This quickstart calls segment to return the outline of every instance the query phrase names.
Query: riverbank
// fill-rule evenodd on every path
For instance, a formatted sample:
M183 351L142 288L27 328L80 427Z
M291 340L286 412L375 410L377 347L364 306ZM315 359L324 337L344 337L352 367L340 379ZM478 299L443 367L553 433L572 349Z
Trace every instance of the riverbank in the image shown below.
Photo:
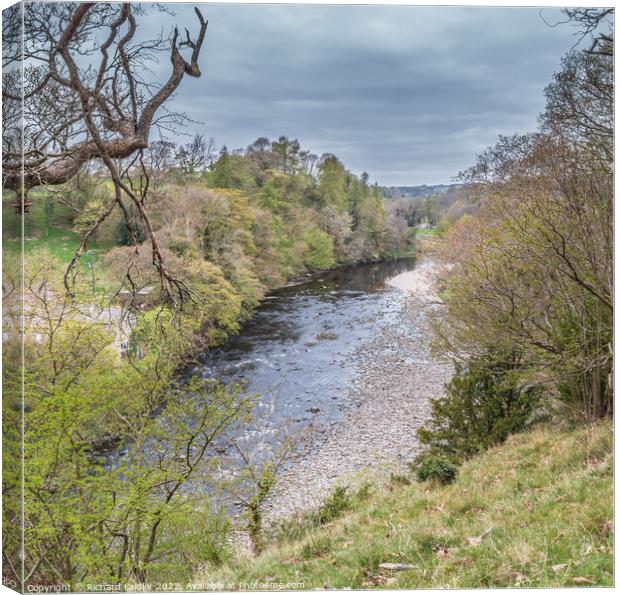
M416 483L373 488L364 500L353 503L352 509L333 521L270 545L259 557L233 561L227 566L199 574L197 581L221 590L226 585L256 585L255 589L293 588L306 590L390 588L394 589L613 586L614 552L613 499L613 431L608 420L592 425L564 431L555 426L541 426L511 437L506 442L476 456L462 466L455 482L447 487Z
M428 258L418 262L414 270L402 273L389 280L388 284L401 290L407 293L413 298L419 301L425 307L442 303L439 295L439 288L440 280L443 274L451 269L451 265L443 264L432 258Z
M436 295L437 280L443 268L431 259L418 264L414 270L395 276L389 283L400 290L389 297L398 302L400 316L382 322L380 312L376 317L376 334L356 349L354 356L359 372L348 392L347 399L348 407L340 422L315 430L304 449L307 453L284 470L266 506L265 515L267 522L274 523L317 508L336 485L359 485L371 471L374 478L401 472L420 450L416 432L429 415L429 399L439 397L452 374L451 366L435 359L430 355L429 342L428 315L431 309L440 307Z

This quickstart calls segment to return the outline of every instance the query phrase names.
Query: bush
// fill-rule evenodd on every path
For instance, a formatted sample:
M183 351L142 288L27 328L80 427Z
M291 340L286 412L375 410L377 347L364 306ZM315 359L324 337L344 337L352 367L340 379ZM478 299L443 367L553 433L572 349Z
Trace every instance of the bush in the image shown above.
M128 210L129 214L129 219L127 220L124 218L118 221L116 232L116 243L121 246L132 246L134 243L134 235L136 243L142 243L146 238L146 234L143 227L143 222L133 206L130 206Z
M446 458L440 455L427 454L419 459L416 468L416 477L419 482L430 481L442 484L447 484L451 483L456 479L457 471L457 467Z
M347 486L336 487L332 493L325 500L318 510L305 512L298 516L294 516L276 527L275 540L280 543L293 541L304 538L314 529L335 520L350 511L355 510L373 494L372 483L364 482L355 490L351 492Z
M454 462L458 462L503 441L512 433L522 430L539 402L540 387L525 385L518 357L514 352L507 356L491 354L471 359L466 367L457 368L455 375L447 386L447 394L442 398L431 400L431 416L426 425L418 430L419 440L428 447L427 452L442 455Z
M186 239L176 238L169 241L167 245L168 249L174 254L179 257L181 257L192 252L192 247L191 242Z
M341 516L344 512L349 511L352 507L353 503L347 486L339 486L334 489L331 495L326 498L318 512L318 520L319 524L325 524Z

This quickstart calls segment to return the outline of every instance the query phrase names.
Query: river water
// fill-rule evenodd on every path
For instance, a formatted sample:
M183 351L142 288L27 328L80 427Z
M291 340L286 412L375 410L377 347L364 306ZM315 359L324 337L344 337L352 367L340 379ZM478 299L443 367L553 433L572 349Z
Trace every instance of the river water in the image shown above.
M397 321L402 307L402 292L386 284L389 279L414 268L415 260L411 258L396 261L367 264L327 272L316 278L286 286L269 294L237 336L232 337L222 346L205 355L200 371L204 377L217 379L225 383L242 383L247 393L260 395L253 416L253 423L248 425L240 439L257 457L261 448L269 449L270 437L285 428L292 433L308 428L319 428L339 423L347 407L355 405L350 400L349 389L361 373L361 358L353 356L377 334L379 326Z

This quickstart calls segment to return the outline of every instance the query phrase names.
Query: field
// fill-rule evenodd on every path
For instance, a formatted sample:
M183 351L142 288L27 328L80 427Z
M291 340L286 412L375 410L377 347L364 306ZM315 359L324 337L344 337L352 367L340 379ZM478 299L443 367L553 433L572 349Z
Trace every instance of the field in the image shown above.
M15 199L13 195L7 195L2 197L2 248L4 256L18 255L21 249L22 223L24 232L24 248L26 260L38 251L46 250L62 264L68 265L80 243L80 236L71 229L69 209L45 193L32 191L31 198L33 204L31 212L25 215L22 222L22 215L15 213L12 205ZM105 286L103 272L98 264L99 257L109 246L93 241L89 243L87 252L81 257L81 265L88 278L92 277L91 266L94 267L96 291Z

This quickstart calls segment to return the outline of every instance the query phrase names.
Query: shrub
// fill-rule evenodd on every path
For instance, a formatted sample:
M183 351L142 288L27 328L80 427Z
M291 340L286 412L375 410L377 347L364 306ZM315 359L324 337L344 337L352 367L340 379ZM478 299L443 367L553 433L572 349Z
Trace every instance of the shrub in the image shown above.
M430 481L442 484L447 484L451 483L456 479L457 471L457 467L449 460L441 455L427 454L419 459L416 468L416 477L419 482Z
M512 433L522 430L540 400L540 387L526 385L523 380L523 373L517 354L512 353L507 356L489 354L471 359L465 367L457 368L455 375L447 386L447 394L442 398L431 400L431 416L426 425L418 430L419 440L428 447L427 452L444 455L454 462L460 461L503 441Z
M169 241L167 245L168 249L177 256L181 257L187 254L191 253L192 249L191 243L186 239L176 238Z
M128 221L124 218L118 221L116 232L116 243L121 246L132 246L134 243L134 236L136 241L140 243L146 240L146 234L143 227L143 222L133 206L130 206L128 210L129 216Z
M276 527L275 540L280 543L294 541L305 537L314 529L337 519L345 513L356 509L369 498L372 492L372 483L364 482L354 491L350 492L348 486L336 487L332 493L325 499L322 505L318 510L305 512L298 516L293 516Z
M326 498L318 512L318 520L319 524L325 524L337 518L347 511L351 509L353 502L347 486L337 486L334 490L331 495Z

